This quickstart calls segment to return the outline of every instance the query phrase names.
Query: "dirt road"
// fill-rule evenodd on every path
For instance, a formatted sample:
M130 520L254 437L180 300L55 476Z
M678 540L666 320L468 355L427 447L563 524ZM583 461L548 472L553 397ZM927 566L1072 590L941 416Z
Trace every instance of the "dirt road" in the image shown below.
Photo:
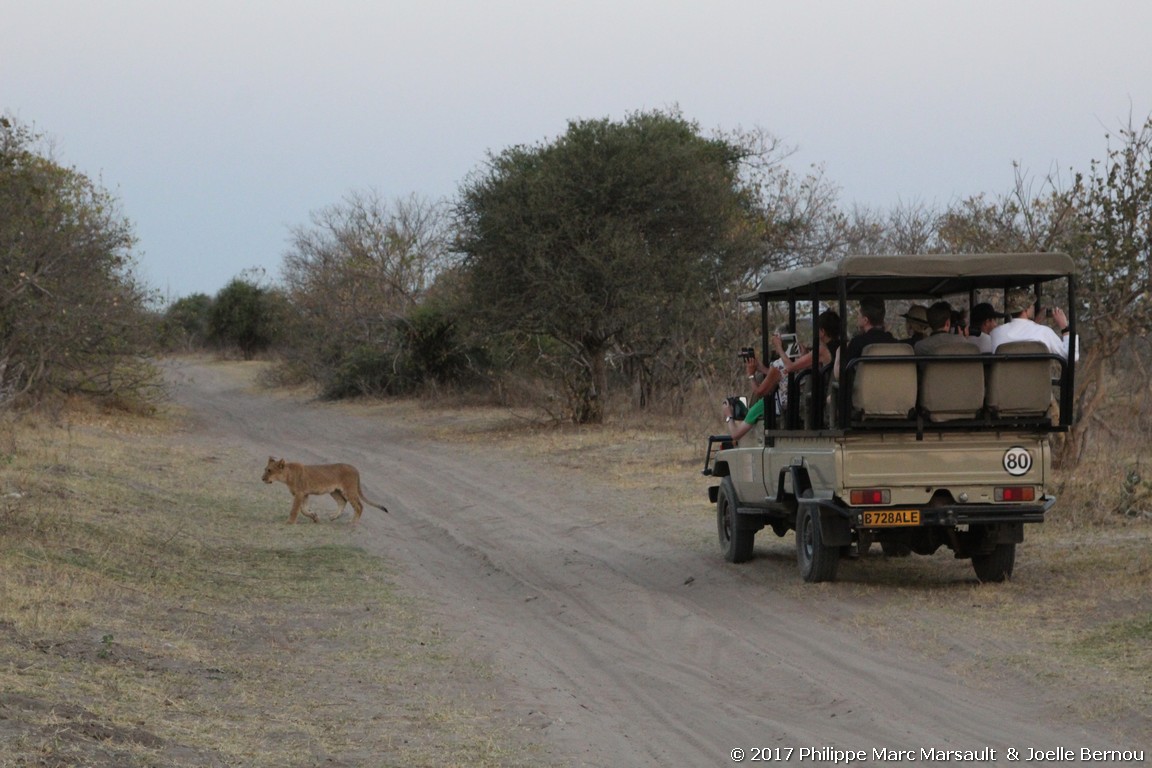
M390 516L367 510L358 534L365 547L395 563L402 587L424 599L434 620L457 637L458 648L497 670L489 685L493 706L532 729L530 738L543 744L552 764L578 766L718 766L732 764L731 750L741 747L748 763L760 748L795 749L789 762L800 763L801 748L866 750L873 765L873 748L970 750L995 749L995 763L1007 764L1007 749L1138 748L1137 735L1081 720L1063 705L1064 692L1023 685L1008 669L961 677L949 662L966 651L939 626L939 655L926 642L906 643L898 625L879 633L859 619L869 610L831 585L774 587L761 574L780 565L761 555L759 568L727 566L713 550L679 545L668 536L654 535L647 490L610 487L589 476L576 483L568 473L514 461L496 446L430 441L412 428L359 417L353 409L254 393L217 366L186 363L171 369L177 400L196 414L197 430L249 452L256 467L271 453L304 462L349 461L360 466L370 491L391 509ZM705 508L691 525L712 526Z

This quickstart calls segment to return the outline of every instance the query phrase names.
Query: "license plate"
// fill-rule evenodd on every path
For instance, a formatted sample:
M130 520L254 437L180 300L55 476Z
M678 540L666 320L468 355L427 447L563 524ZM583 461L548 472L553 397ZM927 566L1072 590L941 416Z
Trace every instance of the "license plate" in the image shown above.
M885 527L916 526L920 525L920 510L907 510L893 509L891 510L871 510L862 512L862 527Z

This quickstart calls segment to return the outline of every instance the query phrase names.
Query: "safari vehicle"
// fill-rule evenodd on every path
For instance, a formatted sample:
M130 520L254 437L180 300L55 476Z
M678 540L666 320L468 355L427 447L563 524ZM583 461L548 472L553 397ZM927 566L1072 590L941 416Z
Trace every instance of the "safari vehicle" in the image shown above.
M930 555L943 546L970 560L980 581L999 582L1010 577L1026 524L1041 523L1054 504L1051 439L1070 427L1073 402L1074 354L1067 361L1038 342L1005 343L992 354L981 354L974 345L957 336L958 344L931 356L917 356L910 345L873 344L851 363L841 359L838 377L813 354L813 369L788 374L789 397L785 413L766 406L764 422L734 445L726 434L710 437L703 473L721 481L707 490L716 510L719 543L727 561L738 563L751 559L755 534L767 527L780 537L794 530L799 574L808 582L834 580L841 557L862 555L876 542L887 556ZM770 360L769 320L785 311L789 327L817 328L816 316L823 307L838 310L845 344L855 330L858 300L868 296L885 300L889 322L910 302L949 301L954 309L970 308L982 300L1003 308L1007 290L1027 286L1038 297L1067 308L1071 338L1076 340L1074 263L1063 253L857 256L765 276L756 293L740 298L760 305L763 360Z

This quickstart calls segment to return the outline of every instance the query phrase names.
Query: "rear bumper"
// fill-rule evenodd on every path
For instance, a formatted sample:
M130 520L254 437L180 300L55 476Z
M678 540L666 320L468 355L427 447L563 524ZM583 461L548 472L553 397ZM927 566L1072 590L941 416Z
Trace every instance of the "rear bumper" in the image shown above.
M920 526L937 526L954 527L964 525L977 525L1019 523L1043 523L1046 514L1056 504L1056 498L1049 496L1039 504L955 504L943 506L920 507ZM862 509L857 508L847 509L833 502L825 502L820 505L826 509L833 509L848 519L853 526L860 525Z

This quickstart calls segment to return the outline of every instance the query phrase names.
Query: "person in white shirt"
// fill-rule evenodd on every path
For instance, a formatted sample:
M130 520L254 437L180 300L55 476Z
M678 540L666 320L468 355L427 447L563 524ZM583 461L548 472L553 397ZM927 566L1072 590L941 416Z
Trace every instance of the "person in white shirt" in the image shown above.
M991 331L990 335L993 351L1001 344L1014 341L1039 341L1045 344L1052 353L1068 360L1070 347L1073 351L1073 359L1078 360L1078 342L1069 335L1069 324L1066 313L1060 308L1053 308L1051 317L1060 330L1059 334L1048 326L1035 322L1036 298L1029 288L1016 288L1008 291L1005 302L1005 310L1011 318L1009 322L1002 324Z
M976 305L972 308L970 318L970 331L966 338L969 342L973 344L984 354L991 354L993 350L991 335L991 331L998 326L1004 315L996 311L992 304L984 302Z

